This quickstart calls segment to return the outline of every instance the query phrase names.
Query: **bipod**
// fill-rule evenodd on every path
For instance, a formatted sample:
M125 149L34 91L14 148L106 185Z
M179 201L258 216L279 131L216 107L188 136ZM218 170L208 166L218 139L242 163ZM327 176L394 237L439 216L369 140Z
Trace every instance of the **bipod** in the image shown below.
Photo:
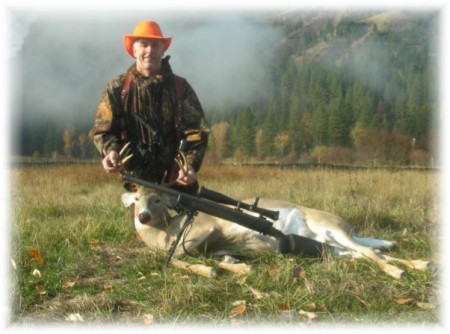
M184 233L187 227L189 227L192 223L197 213L195 210L185 209L182 210L184 211L180 214L183 215L182 221L180 223L180 230L177 235L175 240L172 243L168 251L164 265L167 267L170 263L171 260L180 241L182 236Z

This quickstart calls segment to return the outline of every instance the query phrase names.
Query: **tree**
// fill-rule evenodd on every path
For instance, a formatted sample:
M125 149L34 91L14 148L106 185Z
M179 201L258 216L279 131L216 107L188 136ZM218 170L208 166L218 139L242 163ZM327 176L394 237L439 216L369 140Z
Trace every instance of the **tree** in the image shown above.
M311 157L318 163L322 163L321 158L328 153L329 149L327 146L321 145L317 145L311 154Z
M53 153L58 152L61 146L61 135L60 133L58 134L57 128L51 124L50 124L47 129L45 136L43 150L43 155L49 157L53 155Z
M75 130L73 127L70 127L66 128L63 134L64 152L67 157L72 157L74 148L75 146L74 138L75 134Z
M286 155L287 147L288 147L289 137L286 131L281 133L279 133L275 138L275 142L274 144L279 157L282 158Z
M357 123L353 129L351 133L353 141L353 145L356 152L357 158L364 163L367 163L372 161L376 158L376 154L373 141L379 140L377 137L376 140L370 130L364 127L361 123Z
M341 86L333 80L334 83L332 93L333 91L332 98L329 105L328 133L329 142L330 146L350 146L349 137L349 132L352 126L352 114L351 110L345 102L344 102L342 90Z
M328 121L328 135L330 146L343 146L348 143L346 136L349 134L346 130L346 126L343 112L338 103L334 104L331 104L330 109L330 113Z
M287 140L288 140L287 144L290 150L290 153L296 156L299 156L301 151L302 131L303 131L302 127L302 123L301 112L297 104L291 106L288 125L287 128Z
M415 138L420 141L427 139L428 130L430 123L430 118L429 101L425 102L424 97L428 95L424 86L423 80L423 76L419 74L410 74L408 89L407 111L405 119L404 128L405 133Z
M240 113L237 119L237 136L239 140L239 146L242 152L245 156L250 157L254 156L255 148L255 140L256 130L255 117L253 112L251 108L247 108L241 113Z
M274 110L270 110L267 114L264 121L262 129L262 154L264 158L273 157L275 154L275 144L274 144L277 133L276 120L277 116Z
M300 143L301 145L302 152L305 151L309 151L312 147L313 143L312 126L312 118L311 114L309 110L303 111L301 124L302 128L301 134L302 134Z
M211 129L211 144L208 146L212 153L219 163L224 159L228 152L228 140L230 124L227 122L221 122L213 125Z
M88 137L86 133L85 134L84 132L79 134L78 139L79 154L79 158L84 159L86 159L88 156L90 150L91 144L91 142Z
M259 160L263 159L264 152L263 145L264 147L263 140L263 132L262 128L258 128L256 132L255 139L256 158Z
M312 115L311 124L312 132L312 136L314 140L314 146L323 145L327 143L328 139L327 137L328 129L327 117L325 107L321 102L317 108Z

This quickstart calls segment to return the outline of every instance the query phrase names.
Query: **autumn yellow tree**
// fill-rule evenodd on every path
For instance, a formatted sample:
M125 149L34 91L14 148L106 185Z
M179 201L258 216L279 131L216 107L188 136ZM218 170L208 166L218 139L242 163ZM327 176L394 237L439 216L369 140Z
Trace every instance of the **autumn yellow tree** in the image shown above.
M275 139L275 147L280 158L284 158L285 154L286 156L289 140L289 136L287 132L282 132L277 135Z
M258 129L257 129L255 137L255 142L256 158L259 160L263 159L262 158L263 152L263 130L264 129L260 128Z
M220 122L213 125L211 129L212 139L209 145L212 154L215 160L218 162L222 161L226 155L228 139L228 132L230 125L228 122Z
M85 158L86 158L88 151L88 146L90 143L88 136L86 133L82 133L78 135L79 154L80 158L84 159Z

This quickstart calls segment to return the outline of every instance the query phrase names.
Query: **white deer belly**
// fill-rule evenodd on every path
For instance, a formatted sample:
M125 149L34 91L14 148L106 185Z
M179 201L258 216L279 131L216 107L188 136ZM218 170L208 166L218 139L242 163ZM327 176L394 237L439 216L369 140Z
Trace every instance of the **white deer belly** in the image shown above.
M316 235L308 226L304 217L301 211L296 208L282 208L278 209L279 213L279 219L275 222L273 226L285 234L294 234L314 239Z

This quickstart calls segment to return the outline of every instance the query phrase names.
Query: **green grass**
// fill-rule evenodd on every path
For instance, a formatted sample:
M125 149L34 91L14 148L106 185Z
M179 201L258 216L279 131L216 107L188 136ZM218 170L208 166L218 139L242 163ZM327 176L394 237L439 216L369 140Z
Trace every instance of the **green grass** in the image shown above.
M245 278L218 269L218 277L207 278L187 273L173 267L164 267L164 254L151 254L135 236L128 213L119 200L122 190L118 177L106 174L97 166L66 166L46 168L22 168L12 170L12 218L11 255L17 269L11 269L11 304L13 309L11 322L17 324L54 323L68 323L70 315L78 314L83 320L81 324L98 323L143 324L151 318L153 323L166 325L209 324L225 325L300 324L325 325L348 324L379 325L380 323L440 324L439 272L420 272L407 269L407 278L399 281L386 275L374 264L364 259L354 260L327 255L319 260L274 254L241 254L254 271ZM428 172L412 171L400 172L370 171L285 170L261 168L220 167L205 167L200 174L202 184L237 198L260 196L284 199L338 214L346 218L359 234L398 240L400 247L392 251L392 256L435 260L439 266L439 245L434 241L439 232L439 218L437 175ZM217 266L207 255L196 258L187 258L188 262ZM318 317L310 321L301 311L311 312ZM39 257L29 254L33 250L39 249ZM292 272L301 270L303 277L295 276ZM41 276L33 275L35 269L39 270Z

